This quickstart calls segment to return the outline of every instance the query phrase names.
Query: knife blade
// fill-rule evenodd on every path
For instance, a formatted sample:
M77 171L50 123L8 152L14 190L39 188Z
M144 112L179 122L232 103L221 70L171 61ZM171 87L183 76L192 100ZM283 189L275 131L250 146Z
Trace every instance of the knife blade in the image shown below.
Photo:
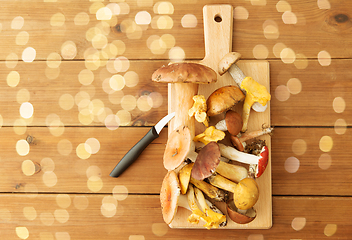
M119 162L115 167L110 174L111 177L118 177L136 160L143 151L154 139L158 138L161 131L170 120L175 116L175 112L173 112L164 117L154 126L149 130L149 132L132 147Z

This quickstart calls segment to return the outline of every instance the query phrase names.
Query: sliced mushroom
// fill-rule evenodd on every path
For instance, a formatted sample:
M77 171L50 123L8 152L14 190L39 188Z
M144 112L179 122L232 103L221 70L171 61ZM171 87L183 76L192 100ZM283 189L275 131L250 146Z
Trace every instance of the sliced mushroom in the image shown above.
M247 224L251 222L255 219L257 215L256 211L253 207L247 210L242 210L238 209L233 201L234 200L229 200L227 204L227 213L230 219L235 222L239 224Z

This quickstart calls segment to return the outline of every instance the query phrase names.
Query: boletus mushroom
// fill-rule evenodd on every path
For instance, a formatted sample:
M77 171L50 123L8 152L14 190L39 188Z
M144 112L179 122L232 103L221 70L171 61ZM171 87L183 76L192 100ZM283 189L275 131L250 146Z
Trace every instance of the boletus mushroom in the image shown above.
M243 120L241 115L238 113L232 110L230 110L226 112L225 117L224 119L218 122L215 126L216 129L223 131L227 131L233 136L235 136L239 134L242 129L243 124Z

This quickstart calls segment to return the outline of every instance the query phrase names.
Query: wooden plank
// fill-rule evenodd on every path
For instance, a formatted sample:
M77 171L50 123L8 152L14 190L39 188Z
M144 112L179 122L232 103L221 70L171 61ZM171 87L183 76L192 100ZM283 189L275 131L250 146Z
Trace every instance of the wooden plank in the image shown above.
M65 127L62 136L53 136L48 128L27 128L26 132L19 135L15 134L13 128L3 127L0 131L1 140L0 149L0 182L0 192L29 192L40 193L44 192L71 193L111 193L113 188L118 185L122 185L126 187L129 193L148 193L159 194L162 180L166 173L162 163L162 158L167 138L167 129L162 130L160 137L154 141L130 167L118 178L110 178L109 174L117 163L123 156L149 129L145 128L121 127L114 131L110 131L106 128L87 128ZM341 143L350 141L351 129L347 128L344 134L337 134L333 128L276 128L272 137L272 189L273 195L301 195L352 196L351 186L352 182L350 175L352 168L350 162L351 150ZM76 152L77 147L90 138L96 138L100 144L100 150L86 159L81 159ZM16 150L17 141L26 139L28 133L35 138L35 145L30 145L29 154L20 157ZM22 164L27 159L42 165L42 170L38 173L27 177L22 170ZM319 147L321 139L325 150L329 145L329 138L323 136L331 136L332 150L324 153ZM102 189L87 186L90 176L96 176L100 178L92 178L89 184L97 183Z
M259 56L264 57L257 51L258 46L265 50L268 58L280 58L280 54L271 50L277 44L282 44L304 58L317 58L318 53L323 50L328 52L332 58L347 58L351 56L351 26L348 15L344 10L352 8L352 3L348 1L330 0L328 9L325 4L319 4L315 1L304 1L294 0L279 8L276 1L240 2L227 0L221 3L232 4L234 8L238 7L234 22L234 32L233 49L239 52L247 59L253 59ZM97 6L105 7L108 3L99 3L81 0L70 0L50 2L34 1L29 4L23 5L21 1L9 1L2 1L2 7L0 20L2 27L0 34L2 41L0 49L0 59L4 60L13 52L20 60L25 47L33 47L36 51L36 60L46 60L49 54L54 52L61 53L62 46L67 40L75 43L77 53L74 59L85 59L84 52L94 46L86 37L87 31L101 23L96 17ZM121 14L109 21L105 32L108 43L119 40L125 43L125 49L121 54L130 59L169 59L169 49L174 46L182 48L187 59L202 59L205 53L203 48L193 46L204 46L202 11L203 5L214 3L214 1L208 0L200 2L170 0L172 12L165 14L159 14L153 10L156 3L146 4L128 0L119 7L129 14ZM137 31L132 34L127 34L124 28L135 16L139 11L148 11L153 21L146 27L136 27ZM151 51L147 45L148 37L155 35L160 37L165 34L173 35L173 41L165 47ZM186 14L190 14L190 10L197 20L195 28L182 27L182 19ZM156 22L160 15L166 15L172 24L172 28L158 29ZM11 28L12 20L19 16L24 19L24 25ZM23 31L28 32L28 41L24 42L23 38L16 43L16 36ZM75 19L80 12L89 17L87 22L82 18L78 25ZM290 9L289 13L283 14L286 9ZM57 18L51 19L56 14Z
M86 68L83 62L72 62L62 61L58 69L59 75L53 79L49 79L56 70L50 70L45 62L24 63L19 61L14 69L6 67L6 63L0 62L0 77L5 80L0 83L0 103L2 107L0 111L2 118L0 126L10 126L24 124L19 113L20 103L27 100L34 106L34 113L33 118L27 120L25 124L29 126L47 126L47 116L54 113L59 116L61 122L66 126L86 126L105 126L103 122L89 118L83 118L80 122L79 113L85 107L79 108L80 102L88 104L93 100L103 103L104 107L109 108L108 112L115 114L119 111L125 109L120 105L121 96L131 95L133 101L124 106L130 119L122 121L124 125L141 126L153 125L160 119L167 114L167 85L154 83L149 78L155 70L168 62L164 61L129 61L130 67L126 72L110 73L105 66L91 72L95 75L92 83L84 85L78 81L80 72ZM348 93L352 91L352 81L351 59L346 60L335 60L331 62L330 66L322 67L317 60L307 60L305 69L297 69L294 64L287 64L275 60L269 61L270 65L271 84L270 89L272 95L271 106L271 121L273 126L334 126L338 119L343 119L346 126L351 126L352 113L351 106L347 103L352 101L352 97ZM115 75L125 76L127 72L125 88L109 95L105 90L108 85L107 79ZM135 102L140 98L145 100L153 94L155 98L156 106L141 105L140 110ZM7 82L7 78L12 71L16 71L12 78L20 77L17 87L10 87ZM70 94L62 106L69 108L73 98L77 98L77 102L73 101L72 107L68 110L64 110L60 105L60 98L64 94ZM128 76L138 76L138 82L136 86L133 85L133 79ZM20 98L16 95L22 92L24 97ZM247 62L242 59L239 64ZM89 96L89 102L84 98ZM85 79L89 79L89 73Z
M160 238L169 239L204 239L205 235L209 239L229 238L244 239L349 239L352 233L351 210L351 198L339 198L333 197L327 198L273 197L273 217L274 223L272 228L268 230L217 230L195 229L191 230L171 229L163 222L158 196L129 195L122 197L109 195L73 194L40 194L35 196L19 194L1 194L0 199L0 227L1 237L5 239L13 239L22 238L26 236L30 239L150 239Z

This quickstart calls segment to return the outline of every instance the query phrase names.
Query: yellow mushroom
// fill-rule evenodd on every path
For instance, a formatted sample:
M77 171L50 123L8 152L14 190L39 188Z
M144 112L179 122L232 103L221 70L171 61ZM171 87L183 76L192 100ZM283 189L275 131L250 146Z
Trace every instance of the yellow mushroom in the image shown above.
M195 116L195 118L198 122L202 123L207 127L209 126L207 113L207 106L205 97L202 95L195 95L193 98L194 102L193 107L189 109L188 113L189 117Z
M260 84L250 77L245 77L242 82L240 87L246 91L246 96L244 101L242 119L243 117L243 126L241 131L244 132L247 130L248 122L249 117L251 108L254 103L257 102L264 106L266 105L268 101L270 101L271 97L270 93L267 91L266 87Z
M221 140L224 139L225 135L226 134L222 131L217 129L213 126L209 126L203 133L196 135L193 140L196 142L201 142L206 145L211 142L216 142Z

